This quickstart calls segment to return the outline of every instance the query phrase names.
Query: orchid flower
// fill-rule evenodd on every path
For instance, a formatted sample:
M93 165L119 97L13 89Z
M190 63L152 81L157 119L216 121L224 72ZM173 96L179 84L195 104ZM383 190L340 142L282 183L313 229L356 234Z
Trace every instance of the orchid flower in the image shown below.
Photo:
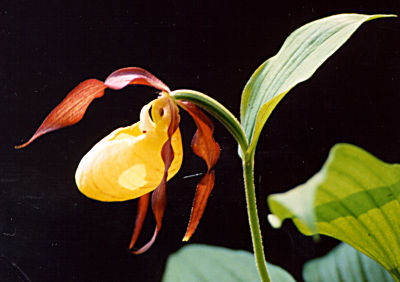
M149 249L154 242L162 226L162 220L166 205L166 182L178 172L181 166L183 155L181 137L179 126L180 119L178 105L191 115L198 127L191 144L194 153L204 159L207 164L208 170L197 186L190 218L187 230L183 240L187 241L194 232L202 216L209 196L213 188L215 179L213 168L219 158L220 148L213 137L213 125L210 119L192 103L175 99L170 94L170 89L160 80L144 69L135 67L130 67L116 70L104 82L94 79L85 80L72 90L60 104L52 110L28 142L16 147L21 148L28 145L41 135L76 123L80 121L89 105L94 99L102 97L106 88L117 90L121 89L130 84L137 84L150 86L162 91L159 97L143 107L140 113L140 121L130 126L116 129L97 143L82 159L76 171L75 179L78 188L86 196L93 199L107 202L124 201L139 198L138 209L134 230L129 248L135 254L142 253ZM156 221L156 227L152 239L140 249L133 251L134 245L139 236L148 208L152 191L151 201L153 213Z

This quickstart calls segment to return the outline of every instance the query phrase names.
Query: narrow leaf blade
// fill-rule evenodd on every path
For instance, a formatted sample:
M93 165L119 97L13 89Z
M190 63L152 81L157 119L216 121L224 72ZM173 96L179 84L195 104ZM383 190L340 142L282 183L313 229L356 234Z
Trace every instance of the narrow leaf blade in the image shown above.
M286 40L278 53L260 66L252 76L248 82L243 92L241 104L241 122L247 137L251 145L250 150L254 150L263 127L273 110L279 102L295 85L306 80L339 48L345 43L348 39L359 27L364 22L375 19L385 17L390 17L394 15L371 15L349 14L340 14L318 20L307 24L294 31Z
M355 146L347 144L339 144L332 149L328 159L320 171L304 184L284 193L269 195L268 202L273 215L269 216L270 223L275 227L279 227L280 223L287 218L291 218L301 232L307 235L322 234L330 236L345 242L377 261L396 277L400 278L400 221L399 217L400 211L400 165L384 163L365 151Z
M231 250L225 248L193 244L184 247L180 250L169 257L167 263L166 269L163 278L162 282L181 282L192 281L215 282L213 281L225 282L260 281L258 275L253 254L245 251L237 250ZM272 281L291 282L295 281L290 274L281 268L272 264L268 264L268 268L270 273L270 277Z
M312 260L306 263L303 269L303 279L307 282L322 282L326 281L335 282L351 282L355 281L374 282L378 281L383 282L393 282L395 281L387 271L380 265L372 259L346 244L342 243L333 249L333 250L323 257Z

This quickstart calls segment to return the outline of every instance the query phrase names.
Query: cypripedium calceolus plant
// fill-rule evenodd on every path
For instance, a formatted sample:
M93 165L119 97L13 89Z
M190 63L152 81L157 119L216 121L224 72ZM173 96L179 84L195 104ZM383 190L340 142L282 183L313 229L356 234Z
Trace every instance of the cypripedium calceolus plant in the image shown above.
M209 196L214 185L214 173L213 169L219 157L220 148L213 137L213 125L210 119L192 103L171 98L169 88L157 78L144 69L133 67L120 69L114 72L103 82L95 79L86 80L73 89L61 103L52 110L29 141L15 148L21 148L26 146L43 134L74 124L80 121L89 105L95 98L103 97L106 87L117 91L130 84L137 84L151 86L161 91L159 97L143 107L140 113L140 121L130 126L116 129L97 143L82 159L76 171L75 179L77 186L82 193L88 197L96 200L108 202L124 201L139 198L139 203L135 225L129 249L136 254L142 253L150 248L162 226L162 220L166 206L166 182L179 171L183 157L181 137L179 126L180 119L178 105L191 115L197 126L197 130L191 144L194 153L203 158L207 164L208 170L197 186L191 214L187 230L183 240L187 242L195 230L201 218ZM133 249L142 227L148 208L152 191L151 201L153 213L156 221L156 227L152 239L144 246L137 250Z
M210 97L193 90L176 90L171 92L165 84L145 70L138 68L124 68L112 73L104 82L94 79L86 80L79 85L50 113L30 140L17 148L26 146L38 137L48 132L77 123L81 119L92 100L103 96L105 88L117 90L131 84L140 84L153 87L161 91L160 97L142 108L139 122L131 126L115 130L92 148L79 164L76 174L77 187L88 197L102 201L121 201L139 198L137 218L130 246L131 251L140 233L150 200L149 192L152 192L152 208L156 222L156 229L152 239L142 248L133 252L141 253L147 250L153 243L161 227L162 219L166 205L166 181L179 171L182 159L182 148L179 127L179 105L193 117L198 129L192 141L193 152L205 160L208 170L197 186L191 216L184 240L188 240L195 230L204 210L209 195L214 185L214 173L213 168L219 158L220 148L212 137L213 125L208 117L195 106L201 107L218 119L233 136L239 145L239 153L242 160L244 184L249 223L256 265L261 281L271 281L267 268L257 208L254 178L255 152L263 127L278 104L293 87L309 78L334 52L340 48L363 23L380 18L393 17L393 15L377 15L339 14L309 23L299 28L288 37L277 54L266 61L256 70L244 88L241 101L240 122L222 105ZM316 217L314 200L318 198L314 193L316 184L328 174L323 173L323 177L313 179L309 195L304 202L311 207L311 211L299 203L299 197L284 196L273 199L271 209L279 214L269 218L276 227L280 226L282 220L289 217L302 229L316 219L318 224L312 223L307 235L317 231L316 226L324 221ZM343 228L331 227L324 225L335 238L342 240L347 237L352 239L347 242L367 254L382 254L380 246L386 246L393 256L386 256L392 259L379 261L400 280L398 268L399 256L393 250L399 239L388 240L379 233L376 237L367 227L362 235L365 245L357 245L358 236L350 236L348 225ZM352 217L376 210L375 207L365 210L365 204L362 209L346 214ZM324 220L328 218L338 219L338 214L335 209L331 215L324 209ZM389 196L388 200L378 197L376 203L395 203ZM347 191L340 196L350 200L346 185L341 188ZM371 197L373 190L368 187L364 196ZM373 237L385 239L376 242L370 241ZM334 182L335 194L341 187ZM388 217L398 214L396 210L390 212ZM321 201L326 205L328 197L324 196ZM305 217L297 217L296 213L305 214ZM339 199L337 195L332 194L335 201ZM375 221L386 221L380 217ZM276 278L276 281L290 281ZM397 195L395 191L387 195ZM355 190L357 196L360 189ZM372 221L368 217L367 224ZM351 227L355 226L352 220ZM363 175L357 172L357 176ZM377 187L383 187L380 183Z

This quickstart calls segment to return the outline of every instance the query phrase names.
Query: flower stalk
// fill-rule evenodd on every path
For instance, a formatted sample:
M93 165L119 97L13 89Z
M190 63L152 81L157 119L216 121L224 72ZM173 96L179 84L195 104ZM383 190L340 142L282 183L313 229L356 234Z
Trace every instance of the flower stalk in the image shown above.
M192 90L176 90L171 92L171 96L173 99L187 101L191 102L196 105L208 112L220 121L227 129L232 135L238 143L242 151L246 151L248 147L247 139L241 125L234 115L224 106L214 99L200 92Z

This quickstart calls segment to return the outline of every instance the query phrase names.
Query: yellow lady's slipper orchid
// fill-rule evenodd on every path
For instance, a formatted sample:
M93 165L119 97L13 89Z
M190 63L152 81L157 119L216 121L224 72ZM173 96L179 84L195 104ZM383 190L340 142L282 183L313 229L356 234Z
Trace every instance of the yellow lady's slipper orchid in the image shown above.
M208 170L197 186L191 214L184 241L188 240L195 230L201 218L209 196L213 188L215 179L213 168L219 158L220 148L213 138L213 125L210 119L201 111L191 103L184 101L175 101L169 95L170 90L164 83L144 69L133 67L120 69L114 72L104 82L94 79L86 80L73 89L61 103L51 111L28 142L16 147L21 148L26 146L40 136L52 131L75 124L81 120L91 102L96 98L102 97L106 88L118 90L130 84L138 84L150 86L162 91L160 97L143 107L140 116L140 121L130 126L117 129L101 140L82 158L75 175L76 183L80 191L88 197L97 200L110 202L115 201L124 201L139 198L137 215L134 230L129 248L132 250L139 235L148 209L150 197L148 193L153 192L151 201L153 213L156 221L156 229L152 238L147 244L133 253L138 254L143 253L153 244L162 224L162 220L166 205L166 182L178 172L182 162L182 150L181 135L178 127L180 120L177 104L187 111L193 118L198 128L192 141L192 150L206 161Z

